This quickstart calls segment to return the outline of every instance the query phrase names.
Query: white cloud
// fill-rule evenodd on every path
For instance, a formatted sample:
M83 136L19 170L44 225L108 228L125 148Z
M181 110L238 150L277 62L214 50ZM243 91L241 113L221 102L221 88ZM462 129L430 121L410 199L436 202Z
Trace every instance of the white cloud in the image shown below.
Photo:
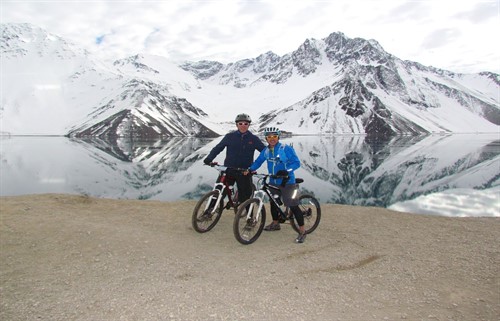
M423 49L430 49L442 47L445 47L454 40L460 37L460 31L455 29L446 28L442 29L435 30L427 35L422 44Z
M322 1L288 0L236 1L232 0L182 1L40 1L2 0L0 16L1 23L16 22L29 22L81 45L103 57L114 59L145 52L168 57L173 60L217 60L225 63L247 58L251 58L268 51L283 55L296 49L307 38L326 38L330 33L340 31L352 38L358 37L377 40L385 50L399 58L458 72L477 72L486 70L500 73L500 44L495 39L500 29L499 0L472 0L468 1L440 0L351 0Z

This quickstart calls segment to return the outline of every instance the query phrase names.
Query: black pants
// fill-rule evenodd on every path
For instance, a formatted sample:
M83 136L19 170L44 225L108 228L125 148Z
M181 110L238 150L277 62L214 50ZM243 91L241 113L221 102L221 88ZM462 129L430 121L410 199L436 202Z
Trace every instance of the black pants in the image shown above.
M251 175L244 175L240 173L239 173L234 176L234 178L235 178L238 190L238 201L240 204L248 199L252 196L252 179Z
M231 186L235 181L237 186L238 192L238 201L240 204L248 199L252 196L252 179L251 175L244 175L240 172L228 171L226 178ZM217 180L219 183L220 179L220 175Z
M297 221L298 226L303 226L304 224L304 218L303 213L300 209L299 206L289 206L290 210L293 214L295 218ZM278 221L279 219L279 213L276 205L272 202L270 202L271 208L271 214L274 221Z

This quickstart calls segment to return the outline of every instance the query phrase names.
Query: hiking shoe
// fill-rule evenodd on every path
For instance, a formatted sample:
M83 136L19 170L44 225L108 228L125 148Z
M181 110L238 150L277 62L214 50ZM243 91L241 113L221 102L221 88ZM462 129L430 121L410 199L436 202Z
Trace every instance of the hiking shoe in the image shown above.
M274 223L274 222L270 224L265 227L264 228L265 231L276 231L281 229L279 223Z
M297 243L304 243L304 242L306 238L306 233L302 234L298 234L298 235L295 241Z

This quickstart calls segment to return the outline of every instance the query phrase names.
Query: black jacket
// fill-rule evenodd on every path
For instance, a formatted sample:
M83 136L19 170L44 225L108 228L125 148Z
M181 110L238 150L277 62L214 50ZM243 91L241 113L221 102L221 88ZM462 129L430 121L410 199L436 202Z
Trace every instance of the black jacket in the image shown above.
M248 131L242 134L240 131L236 130L236 131L226 134L223 138L211 151L206 158L205 161L211 162L226 147L226 157L224 161L224 166L239 168L248 168L253 163L255 150L262 151L265 147L262 141L255 135Z

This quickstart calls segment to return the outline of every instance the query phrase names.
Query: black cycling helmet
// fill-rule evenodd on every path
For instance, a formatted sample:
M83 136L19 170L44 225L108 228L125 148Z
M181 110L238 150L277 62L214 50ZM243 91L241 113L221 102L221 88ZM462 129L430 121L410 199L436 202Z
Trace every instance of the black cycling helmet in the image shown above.
M242 113L243 114L238 114L235 119L235 121L236 123L241 121L245 121L246 122L251 123L251 118L248 114Z

